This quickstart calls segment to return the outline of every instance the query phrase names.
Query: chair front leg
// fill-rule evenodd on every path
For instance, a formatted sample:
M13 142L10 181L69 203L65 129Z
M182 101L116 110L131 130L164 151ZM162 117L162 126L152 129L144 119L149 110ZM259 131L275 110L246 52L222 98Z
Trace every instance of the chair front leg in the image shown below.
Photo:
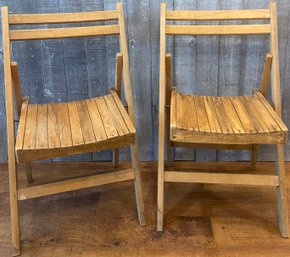
M283 145L278 143L277 148L275 164L275 172L277 176L278 174L279 180L279 186L277 186L277 196L278 212L278 216L280 232L283 237L289 237L288 226L288 216L287 195L286 181L285 172L285 167L284 158Z
M18 199L17 186L17 167L16 163L15 156L11 157L10 155L8 159L9 182L10 200L11 222L12 244L12 256L16 256L20 255L20 232L19 213Z
M142 188L142 182L140 169L140 165L138 155L138 150L137 143L134 143L136 144L130 146L131 154L132 167L133 167L135 174L135 188L136 200L137 210L139 222L141 226L145 226L146 224L146 222L144 210L144 204Z

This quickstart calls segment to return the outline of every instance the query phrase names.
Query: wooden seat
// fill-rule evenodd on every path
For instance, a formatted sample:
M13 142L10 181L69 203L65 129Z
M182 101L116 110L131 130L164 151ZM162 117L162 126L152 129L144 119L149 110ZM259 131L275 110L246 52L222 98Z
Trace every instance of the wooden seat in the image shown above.
M25 14L9 14L8 7L2 6L3 59L4 69L6 108L10 198L11 214L12 256L20 255L20 234L19 201L113 183L134 180L137 214L140 225L145 225L144 205L141 182L141 177L134 117L134 108L131 83L123 6L118 2L116 10L73 13ZM109 94L90 99L70 102L39 104L29 103L29 97L22 97L22 92L17 62L11 60L11 41L39 40L84 37L92 36L118 36L119 42L119 51L116 55L115 76L115 87ZM67 179L46 183L39 181L35 184L33 180L31 162L38 160L42 160L70 155L99 151L100 150L113 150L112 169L87 176L79 177L68 177ZM126 146L130 147L132 168L122 169L118 168L119 148ZM17 161L25 164L28 185L18 189L17 174ZM20 120L15 141L15 120ZM50 24L49 28L36 26L43 24ZM59 27L64 23L71 23L71 26ZM90 22L103 21L96 26ZM124 99L121 98L122 87L124 87ZM78 23L87 23L77 27ZM32 29L26 28L33 25ZM104 21L110 21L109 25ZM126 103L126 109L122 102ZM14 99L16 104L14 109Z
M281 102L277 24L277 11L276 2L270 1L269 9L247 10L212 10L208 11L192 10L166 10L166 5L161 3L160 24L160 62L159 85L159 120L158 143L158 179L157 214L157 231L163 231L164 211L164 183L207 183L241 185L272 186L277 188L278 217L280 232L283 237L288 237L288 214L283 147L287 140L288 130L282 120L282 106ZM265 59L260 88L254 90L252 96L218 96L188 95L178 92L178 88L172 87L172 53L166 53L166 41L168 36L183 36L186 35L202 36L255 35L268 35L270 39L269 53L265 52ZM173 169L174 165L170 165L174 158L174 151L176 147L208 148L218 149L251 150L251 158L249 170L255 170L258 150L260 144L274 144L276 152L275 159L275 174L271 175L212 172L197 171L193 172ZM225 20L250 20L246 23L239 22L235 25L219 22ZM271 87L271 99L266 99L269 83ZM205 25L200 25L200 21L218 21ZM168 165L165 170L165 148ZM183 67L179 59L179 70ZM199 65L197 58L195 65ZM174 21L183 21L181 24Z
M109 148L126 146L135 141L136 131L131 121L129 116L116 92L112 90L112 93L108 95L85 100L66 103L38 104L29 104L27 100L23 102L16 142L16 153L18 162L26 162L46 158L50 158L105 149Z
M218 144L222 143L233 144L269 144L286 143L287 140L288 130L286 126L278 115L260 92L256 92L254 96L224 97L200 96L177 93L174 89L171 96L170 123L170 139L175 142L192 143L207 143Z

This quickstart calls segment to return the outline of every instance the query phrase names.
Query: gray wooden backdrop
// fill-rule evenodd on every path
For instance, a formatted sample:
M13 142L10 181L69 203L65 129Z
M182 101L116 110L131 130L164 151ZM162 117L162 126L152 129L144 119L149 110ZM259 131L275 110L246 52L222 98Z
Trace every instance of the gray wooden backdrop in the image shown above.
M19 64L20 73L24 94L30 96L32 102L42 102L63 101L81 99L107 93L109 86L114 84L115 55L118 50L118 39L113 37L94 38L36 41L21 42L13 43L13 57ZM173 73L174 83L181 92L217 95L250 94L253 88L259 87L264 56L268 48L268 39L264 36L204 37L185 36L168 39L168 51L172 52L175 69ZM128 0L123 2L125 10L134 99L136 104L136 119L141 160L153 160L157 159L158 95L159 45L159 10L160 0ZM34 13L67 12L114 9L116 1L112 0L0 0L0 5L8 5L12 13ZM286 123L290 128L290 88L289 84L290 72L290 49L288 45L290 35L289 31L290 25L289 16L290 0L277 0L278 7L281 78L283 97L283 116ZM267 8L269 0L168 0L167 9L200 9L204 10L213 9L238 9ZM201 161L248 160L250 153L243 151L223 151L192 149L176 149L176 158ZM7 162L4 89L3 84L3 62L1 53L0 63L0 162ZM69 157L55 160L82 160L86 161L95 160L110 160L112 155L111 151L105 151ZM273 147L261 147L259 159L265 161L274 160ZM127 149L121 149L121 159L129 159L129 153ZM285 150L285 158L290 161L290 145L286 145Z

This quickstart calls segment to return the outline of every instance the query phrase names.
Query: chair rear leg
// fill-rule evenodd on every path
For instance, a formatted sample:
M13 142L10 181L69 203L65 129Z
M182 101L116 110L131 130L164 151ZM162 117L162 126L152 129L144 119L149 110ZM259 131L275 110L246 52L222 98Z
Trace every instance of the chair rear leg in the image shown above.
M164 214L164 159L160 159L160 157L158 157L158 183L157 202L157 231L161 232L162 230L163 232Z
M286 180L285 173L285 169L284 156L283 147L282 143L277 145L277 150L275 164L275 172L277 176L278 174L279 180L279 186L277 186L277 195L278 211L278 215L280 232L283 237L289 237L288 226L288 216L287 195Z
M137 210L139 222L141 226L145 226L146 224L146 222L144 210L144 204L142 188L142 182L140 169L140 165L138 155L138 150L137 145L138 144L130 145L132 166L135 172L135 188L136 200Z
M258 154L258 145L254 144L253 146L252 144L251 159L251 170L256 170L256 165Z
M8 171L9 169L9 181L10 201L11 221L12 242L12 256L16 256L20 255L20 234L19 213L18 199L17 188L17 168L15 160L15 158L9 158Z
M33 183L32 169L31 162L27 162L26 164L25 162L25 167L27 178L27 180L29 184Z
M120 149L117 148L113 149L113 166L115 169L118 165L119 161L119 150Z

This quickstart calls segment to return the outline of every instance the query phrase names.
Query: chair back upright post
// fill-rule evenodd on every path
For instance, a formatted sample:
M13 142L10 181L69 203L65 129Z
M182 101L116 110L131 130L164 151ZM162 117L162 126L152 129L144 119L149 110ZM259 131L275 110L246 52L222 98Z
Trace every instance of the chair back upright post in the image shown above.
M122 5L121 3L117 3L118 18L119 24L119 28L120 38L119 42L120 46L120 50L123 56L123 75L124 87L125 97L128 107L128 112L131 119L135 126L134 107L133 105L132 90L130 72L129 61L127 43L126 35L125 30L124 14L123 10Z
M281 99L280 78L279 63L278 36L277 15L277 9L276 2L270 2L269 6L271 19L270 20L270 49L272 56L271 80L271 94L273 103L276 111L281 118L282 113L281 104Z
M7 129L7 135L8 157L9 180L10 200L11 219L12 227L11 225L12 233L12 254L17 256L20 252L20 238L19 221L18 210L17 185L17 171L15 151L14 146L15 148L14 119L14 115L13 92L12 84L11 61L11 52L9 22L9 14L8 7L4 6L6 7L2 7L2 27L3 49L4 78L5 88L6 119Z
M159 117L158 140L158 181L157 204L157 230L162 232L163 228L163 214L164 196L163 198L164 192L164 142L165 136L164 138L165 120L164 114L165 108L165 101L166 79L165 71L166 67L165 61L166 55L166 34L165 30L166 26L166 4L161 2L160 9L160 55L159 89Z

